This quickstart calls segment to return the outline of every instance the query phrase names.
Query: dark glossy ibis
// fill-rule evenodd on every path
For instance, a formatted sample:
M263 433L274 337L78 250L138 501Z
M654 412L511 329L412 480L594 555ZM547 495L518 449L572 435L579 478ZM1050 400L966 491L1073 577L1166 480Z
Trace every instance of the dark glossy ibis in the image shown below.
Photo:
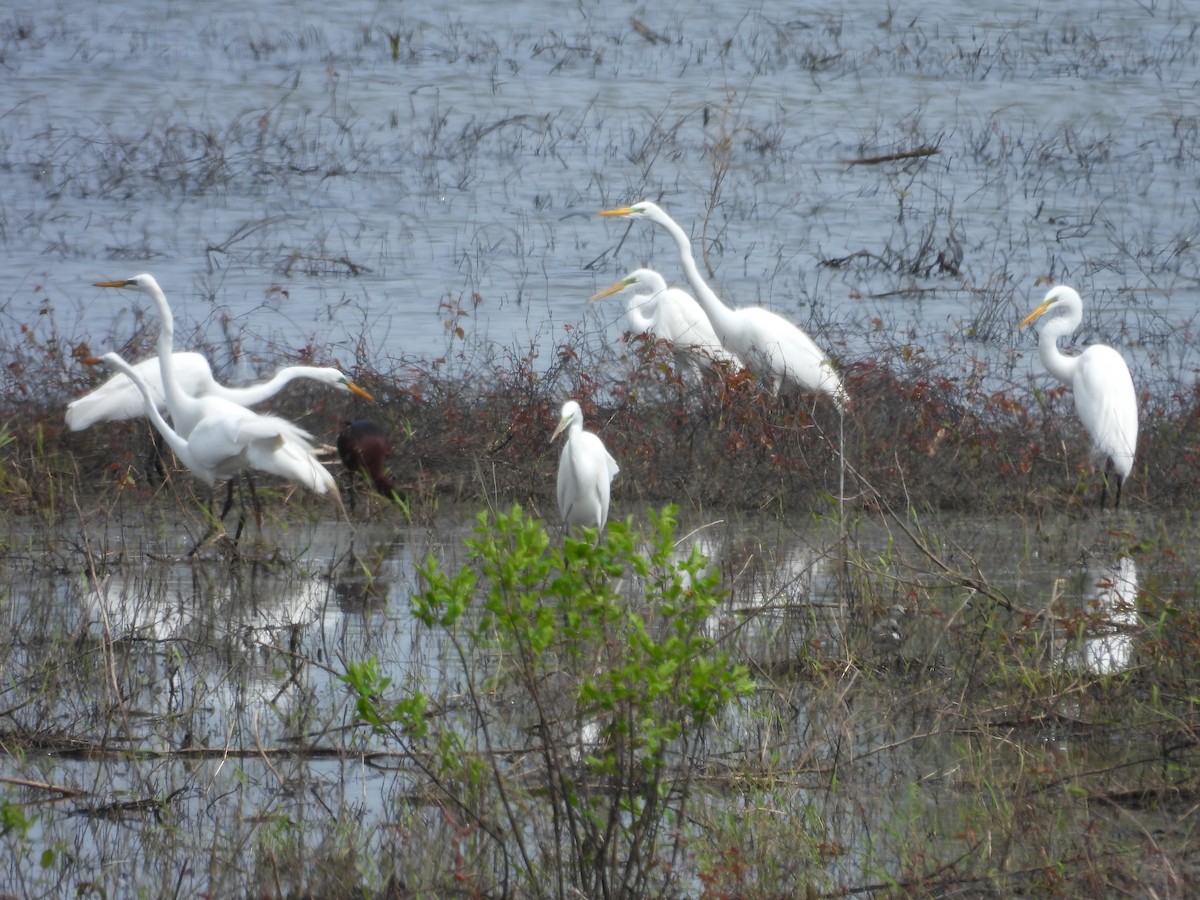
M360 473L371 482L377 492L389 499L395 499L398 493L394 481L384 472L391 449L391 442L386 430L372 420L345 421L337 437L336 444L339 455L349 474ZM350 501L353 507L353 493Z

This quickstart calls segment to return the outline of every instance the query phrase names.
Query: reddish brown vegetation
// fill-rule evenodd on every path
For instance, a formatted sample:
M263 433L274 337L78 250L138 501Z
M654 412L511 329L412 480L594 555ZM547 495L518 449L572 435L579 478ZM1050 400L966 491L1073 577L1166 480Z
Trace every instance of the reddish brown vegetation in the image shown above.
M839 422L836 408L807 394L772 398L751 376L730 372L699 385L676 374L666 347L635 341L623 356L570 334L547 370L534 356L464 350L437 360L388 360L388 368L360 358L352 373L378 400L376 407L312 385L295 385L269 406L272 411L296 419L329 444L347 418L370 417L394 435L390 471L398 484L443 492L472 504L486 499L519 500L550 512L556 455L547 441L563 399L574 397L623 468L613 490L616 514L668 501L700 507L769 508L796 511L829 509L839 485ZM842 367L852 401L844 421L847 501L851 508L912 505L925 509L989 511L1092 504L1100 481L1089 470L1088 444L1065 388L1037 392L1035 382L989 388L985 363L955 373L953 363L929 361L922 353L897 351L885 361L861 360ZM64 492L44 490L48 477L72 479L80 489L140 483L148 428L143 422L107 425L72 435L61 420L66 400L86 390L98 376L73 362L72 348L30 331L4 371L2 403L15 440L3 449L13 501L41 505ZM1194 483L1200 428L1200 390L1172 398L1173 416L1143 397L1143 435L1126 505L1192 506L1198 498ZM138 334L121 348L136 358L147 349L147 334ZM330 362L329 355L311 347L303 353L306 362ZM266 371L291 360L279 358L262 367Z

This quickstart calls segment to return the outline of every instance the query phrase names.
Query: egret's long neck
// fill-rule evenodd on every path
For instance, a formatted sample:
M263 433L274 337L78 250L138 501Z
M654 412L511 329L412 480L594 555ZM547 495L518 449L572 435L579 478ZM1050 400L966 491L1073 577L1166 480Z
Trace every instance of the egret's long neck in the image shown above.
M317 371L310 367L300 366L290 366L280 370L269 380L259 384L236 388L229 388L219 385L208 392L246 406L251 406L271 398L281 391L286 385L297 378L306 377L309 372Z
M1061 319L1053 319L1043 325L1039 333L1038 349L1040 358L1046 370L1062 383L1071 385L1078 365L1078 358L1066 356L1058 347L1058 339L1069 334L1074 330L1074 323Z
M188 446L186 440L179 435L162 416L157 407L157 403L151 394L148 385L134 369L126 364L118 367L130 380L139 391L142 396L147 417L171 447L174 452L182 459L188 454Z
M724 340L728 329L733 324L731 311L709 287L701 274L695 261L692 245L687 235L679 225L668 217L656 220L665 226L676 242L685 274L696 295L696 299L704 310L718 335Z
M162 290L155 290L150 292L158 308L161 320L158 342L158 354L164 394L173 421L185 437L196 424L195 419L197 415L195 399L185 393L176 378L173 356L173 314Z
M626 317L631 326L641 331L646 331L650 329L653 323L653 316L657 300L657 295L635 295L626 300Z

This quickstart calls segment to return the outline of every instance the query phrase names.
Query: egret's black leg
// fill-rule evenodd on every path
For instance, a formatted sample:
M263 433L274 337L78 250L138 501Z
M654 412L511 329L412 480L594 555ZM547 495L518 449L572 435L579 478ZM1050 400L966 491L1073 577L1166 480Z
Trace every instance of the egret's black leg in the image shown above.
M218 518L223 521L228 514L233 504L235 488L235 483L238 477L236 475L227 480L227 491L225 501Z
M1101 472L1102 478L1102 488L1100 500L1100 507L1102 510L1105 506L1107 495L1109 473L1113 470L1112 459L1107 459L1104 467ZM1121 483L1121 477L1116 474L1117 482L1115 508L1119 507Z
M233 539L233 544L236 546L244 529L246 518L246 507L243 497L239 503L239 509L238 522Z
M167 475L164 463L165 455L165 442L158 430L151 427L152 447L145 464L145 468L148 482L154 484L154 474L157 473L159 485L166 482Z
M248 490L253 507L256 523L261 531L263 513L260 500L257 494L252 476L249 471L244 471L238 478L239 515L237 528L232 542L237 545L246 523L247 504L245 495Z
M250 498L253 505L256 523L261 531L263 518L263 511L261 506L261 502L257 494L251 472L248 470L241 476L244 480L245 485L249 492Z

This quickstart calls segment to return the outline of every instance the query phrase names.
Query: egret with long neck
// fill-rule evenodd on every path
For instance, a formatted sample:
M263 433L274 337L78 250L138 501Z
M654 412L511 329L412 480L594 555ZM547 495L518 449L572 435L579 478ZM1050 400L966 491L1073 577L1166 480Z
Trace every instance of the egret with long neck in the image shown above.
M318 493L336 492L335 481L315 457L309 433L283 418L258 414L235 402L216 396L192 397L178 383L173 362L173 316L165 295L154 278L146 273L125 280L96 283L98 287L135 289L149 295L155 302L162 320L158 342L160 372L166 404L172 420L172 433L189 442L193 431L205 422L208 438L199 469L188 466L211 486L217 477L228 477L246 469L258 469L300 482ZM142 394L147 416L156 404L146 382L123 360L120 365L106 359L133 381ZM172 440L160 427L161 415L155 425L166 439Z
M212 395L249 407L270 399L292 381L306 379L323 383L337 390L347 391L369 400L372 396L335 367L290 366L280 369L269 381L240 387L232 387L221 384L214 377L209 362L202 354L190 351L175 351L172 355L172 363L177 381L187 395L198 397ZM125 374L118 372L100 386L67 405L66 422L71 431L83 430L98 422L125 420L145 415L142 395ZM149 388L159 412L167 410L163 388L159 358L155 355L132 366Z
M126 375L142 396L146 415L183 464L212 489L219 478L234 478L248 469L258 469L301 483L318 494L332 492L340 507L335 481L319 461L311 445L295 436L295 426L281 418L261 415L232 404L245 415L230 417L214 412L198 419L186 438L166 422L158 408L149 386L136 369L115 353L107 353L101 359L90 358L87 362L104 364ZM216 530L216 525L191 549L194 554ZM240 537L244 523L244 513L240 518L234 542Z
M847 397L841 381L828 357L801 329L780 315L760 307L729 308L710 288L697 267L690 239L681 227L655 203L645 200L630 206L599 212L601 216L649 219L665 227L676 243L682 267L695 295L726 350L736 355L751 372L768 382L776 394L783 387L791 386L828 395L842 409Z
M1045 316L1039 329L1038 347L1040 359L1047 371L1062 383L1071 387L1077 412L1092 440L1094 456L1106 460L1100 502L1103 509L1107 493L1107 469L1112 468L1116 471L1117 482L1114 506L1119 506L1123 484L1132 472L1138 433L1138 415L1136 393L1127 364L1119 352L1108 345L1092 344L1077 356L1067 356L1058 348L1058 340L1073 333L1082 322L1082 299L1076 290L1059 284L1050 290L1039 305L1020 324L1021 328Z
M565 526L587 526L602 530L606 523L609 509L611 480L619 473L619 467L598 436L583 429L583 412L578 402L570 400L563 405L559 422L551 437L551 442L560 434L566 432L566 441L560 460L557 479L557 497L561 516Z

